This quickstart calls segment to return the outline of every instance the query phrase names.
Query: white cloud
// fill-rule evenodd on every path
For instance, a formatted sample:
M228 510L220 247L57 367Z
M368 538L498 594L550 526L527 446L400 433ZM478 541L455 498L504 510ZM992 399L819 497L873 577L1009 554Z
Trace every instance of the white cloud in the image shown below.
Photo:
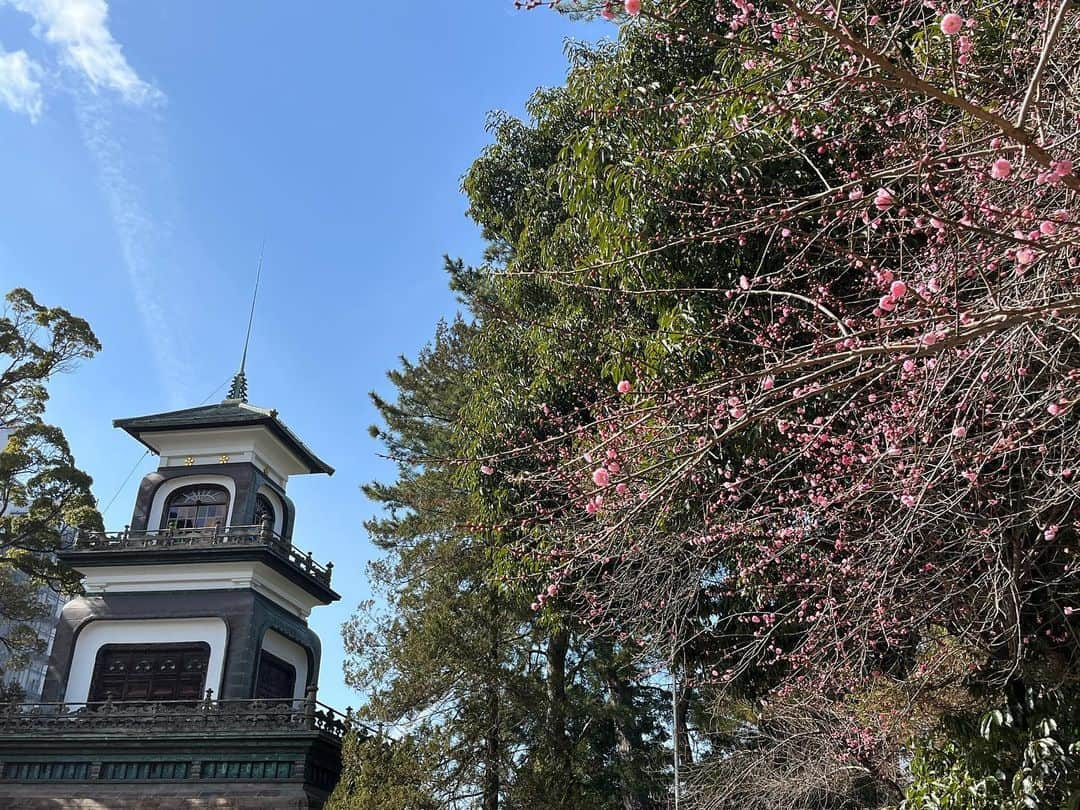
M41 68L27 56L26 51L6 52L0 49L0 101L15 112L25 114L34 122L39 119L43 109L43 97L41 83L35 78L41 74Z
M59 47L65 63L83 76L94 90L107 89L117 92L128 102L138 104L162 100L163 96L156 88L142 80L126 61L120 46L113 37L107 26L108 8L106 0L0 0L33 17L35 21L35 32L46 41Z
M160 185L146 180L161 163L156 134L161 125L158 109L146 109L165 99L161 92L136 74L108 28L108 0L0 0L0 7L9 6L33 19L33 34L56 50L46 71L21 51L8 54L0 49L0 103L37 121L42 113L44 91L40 79L54 78L58 73L57 61L77 78L76 86L70 87L83 141L98 169L101 190L110 211L123 263L132 287L136 307L143 320L161 383L174 403L178 405L188 374L172 324L177 320L168 310L161 264L169 255L168 230L159 224L148 188L160 189ZM55 90L56 81L46 81L46 90Z

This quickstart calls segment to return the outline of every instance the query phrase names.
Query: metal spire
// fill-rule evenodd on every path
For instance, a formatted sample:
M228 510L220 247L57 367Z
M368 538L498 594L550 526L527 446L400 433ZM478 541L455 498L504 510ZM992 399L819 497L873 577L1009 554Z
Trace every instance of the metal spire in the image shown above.
M238 373L234 377L226 400L237 400L243 402L247 402L247 380L245 371L246 361L255 311L258 290L261 277L261 272L263 261L263 255L265 244L265 239L260 249L260 253L255 284L252 299L241 362Z

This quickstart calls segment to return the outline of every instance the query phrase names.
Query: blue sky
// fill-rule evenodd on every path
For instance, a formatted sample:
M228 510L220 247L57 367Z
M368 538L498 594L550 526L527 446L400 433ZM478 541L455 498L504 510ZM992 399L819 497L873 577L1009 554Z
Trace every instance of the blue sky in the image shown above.
M342 682L339 626L368 594L364 566L371 552L361 521L372 512L358 486L391 472L365 428L375 419L366 394L375 387L388 394L384 372L428 341L436 321L455 312L441 269L444 252L476 261L483 247L459 190L460 176L487 141L485 117L494 108L519 113L535 86L558 84L564 76L563 39L596 34L594 25L574 24L544 10L517 13L511 0L452 2L327 2L314 5L280 1L0 0L0 288L27 286L45 304L63 306L88 319L105 347L99 356L53 384L49 419L64 428L80 463L95 478L95 491L111 529L128 523L138 480L157 465L145 457L125 486L120 485L142 454L141 446L111 426L111 420L219 400L237 367L260 242L266 240L263 282L248 363L251 402L278 409L287 423L335 468L336 475L294 478L288 489L298 508L296 543L333 562L341 603L315 611L311 623L324 640L321 699L342 707L359 701Z

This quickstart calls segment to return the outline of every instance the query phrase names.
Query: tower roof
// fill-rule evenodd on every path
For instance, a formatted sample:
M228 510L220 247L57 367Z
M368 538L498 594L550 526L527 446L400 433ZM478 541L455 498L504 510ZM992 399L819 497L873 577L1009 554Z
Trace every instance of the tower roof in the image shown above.
M335 470L319 458L279 419L277 410L258 407L236 399L229 399L220 403L144 416L113 420L114 427L121 428L156 453L159 449L151 443L148 435L178 431L239 427L265 427L283 444L310 473L325 473L331 476Z

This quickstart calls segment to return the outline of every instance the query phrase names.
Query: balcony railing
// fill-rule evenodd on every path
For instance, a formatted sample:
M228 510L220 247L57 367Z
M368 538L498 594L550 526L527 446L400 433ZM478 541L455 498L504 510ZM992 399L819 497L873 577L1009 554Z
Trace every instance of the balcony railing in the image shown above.
M324 566L314 561L311 553L300 551L266 525L190 528L171 528L137 531L128 529L118 532L80 532L70 552L93 551L113 551L253 547L266 548L289 564L327 586L331 583L333 564L329 562Z
M209 692L203 700L149 702L143 701L80 703L18 703L0 704L0 737L46 732L61 735L103 732L166 734L220 732L269 733L319 732L340 740L353 727L352 710L342 714L312 698L292 700L213 700Z

